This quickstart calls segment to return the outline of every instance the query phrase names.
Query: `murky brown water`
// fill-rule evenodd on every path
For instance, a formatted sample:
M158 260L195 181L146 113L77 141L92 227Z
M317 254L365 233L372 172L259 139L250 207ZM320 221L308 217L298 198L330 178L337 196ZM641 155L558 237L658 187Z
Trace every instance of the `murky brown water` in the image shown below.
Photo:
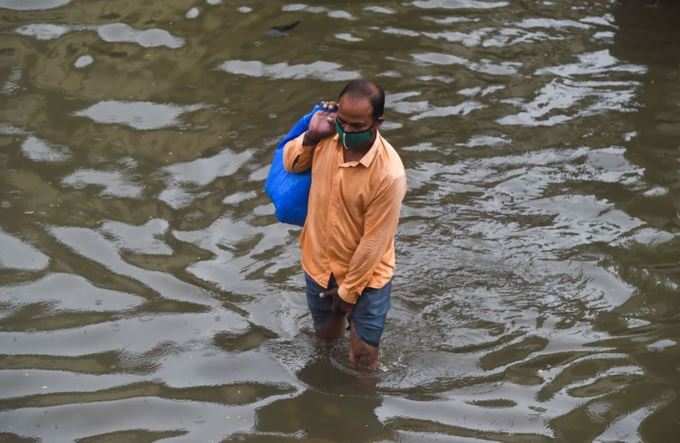
M0 0L0 441L89 442L216 441L416 442L675 441L680 430L680 173L680 8L673 2L628 1L448 0L360 2L208 1ZM298 260L297 229L276 223L262 189L275 141L316 100L335 96L346 80L360 75L377 78L388 92L386 135L402 154L411 180L398 239L399 261L380 374L374 381L359 378L345 367L344 344L319 349L311 335ZM283 34L270 28L299 21L300 25Z

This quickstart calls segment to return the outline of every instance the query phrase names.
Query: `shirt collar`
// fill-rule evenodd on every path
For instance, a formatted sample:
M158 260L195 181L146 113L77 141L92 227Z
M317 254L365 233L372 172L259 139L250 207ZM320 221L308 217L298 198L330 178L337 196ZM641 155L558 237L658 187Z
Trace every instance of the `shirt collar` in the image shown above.
M359 161L348 162L344 165L349 166L354 166L360 164L367 168L371 165L373 161L376 156L379 149L382 144L382 138L378 129L376 132L376 137L372 145L366 153ZM333 138L337 143L341 150L345 149L339 140L339 136L337 133Z

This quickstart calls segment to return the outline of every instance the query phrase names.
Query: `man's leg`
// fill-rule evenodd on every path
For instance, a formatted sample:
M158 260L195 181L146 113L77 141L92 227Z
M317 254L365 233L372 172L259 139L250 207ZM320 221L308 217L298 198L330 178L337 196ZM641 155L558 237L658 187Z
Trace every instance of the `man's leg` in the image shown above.
M321 338L325 340L334 340L340 338L343 334L345 330L345 315L341 313L333 312L323 327L317 330L317 335Z
M350 316L351 322L351 328L349 358L353 365L370 369L377 369L379 362L379 343L384 329L385 319L390 308L391 282L379 289L367 288L359 298Z
M379 346L373 346L362 340L357 333L355 325L352 323L351 328L349 358L350 362L356 367L365 368L373 370L377 369L379 362Z
M320 294L326 289L317 284L312 278L305 274L307 302L312 315L317 336L325 340L333 340L343 336L345 325L345 314L337 311L333 309L333 304L332 297L321 297ZM329 288L336 283L332 277L329 283Z

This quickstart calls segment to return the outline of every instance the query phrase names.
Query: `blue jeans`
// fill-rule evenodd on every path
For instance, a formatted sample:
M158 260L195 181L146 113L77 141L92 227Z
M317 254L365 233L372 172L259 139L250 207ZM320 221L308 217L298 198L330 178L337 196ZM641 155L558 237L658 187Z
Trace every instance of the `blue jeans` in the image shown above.
M391 305L391 281L381 288L367 288L362 292L349 317L350 322L354 325L357 333L361 339L374 347L378 347L384 328L386 317ZM326 324L333 314L333 302L331 297L320 297L320 293L328 289L319 285L305 273L306 289L306 295L309 308L313 318L315 329L320 330ZM335 279L332 275L328 284L329 289L337 286Z

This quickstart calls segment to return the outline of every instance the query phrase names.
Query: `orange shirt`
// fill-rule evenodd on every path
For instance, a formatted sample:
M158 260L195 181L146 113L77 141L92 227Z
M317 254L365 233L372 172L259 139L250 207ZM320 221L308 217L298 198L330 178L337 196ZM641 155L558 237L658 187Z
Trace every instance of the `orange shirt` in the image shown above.
M320 286L327 287L331 273L339 284L338 295L347 302L354 303L366 287L380 288L389 282L393 275L395 264L395 252L394 239L398 223L401 204L406 192L406 175L400 157L391 145L378 133L375 142L360 161L344 162L343 149L336 134L321 140L314 149L301 145L304 134L289 142L284 148L284 167L291 172L302 172L312 168L312 181L308 204L308 213L300 238L303 270Z

